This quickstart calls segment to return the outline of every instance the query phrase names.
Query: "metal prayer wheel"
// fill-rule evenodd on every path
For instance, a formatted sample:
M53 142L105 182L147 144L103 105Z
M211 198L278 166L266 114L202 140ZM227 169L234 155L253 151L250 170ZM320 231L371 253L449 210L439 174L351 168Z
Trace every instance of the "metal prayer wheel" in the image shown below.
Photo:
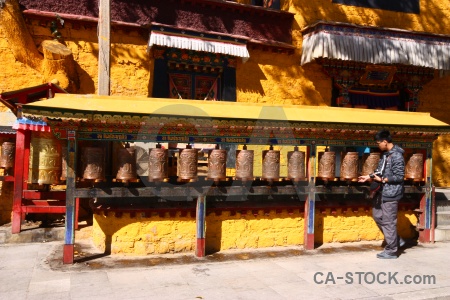
M244 181L249 181L253 180L253 169L254 151L252 150L247 150L247 146L244 146L243 150L237 150L236 153L236 173L235 175L237 179Z
M275 150L271 147L270 146L270 150L263 150L262 155L262 179L271 181L274 180L278 180L280 176L280 151L276 150Z
M148 181L162 181L168 177L168 149L162 149L160 145L157 145L157 148L151 149L149 153L148 170Z
M226 179L226 170L227 152L226 150L218 149L214 149L209 151L208 160L208 169L207 178L215 181L224 180Z
M29 183L36 183L40 185L45 184L57 184L60 182L61 172L61 144L50 134L43 134L39 136L33 136L31 139L30 148L29 171Z
M324 180L334 180L335 178L335 161L336 157L335 152L328 151L326 152L319 152L318 157L319 157L318 174L317 178L318 177Z
M7 169L13 168L14 166L15 147L15 143L11 142L3 142L1 148L0 167Z
M99 147L83 147L81 153L82 169L83 175L83 179L92 180L105 180L105 158L104 149Z
M301 151L298 151L298 147L294 147L294 151L289 151L287 155L288 159L288 179L290 179L294 181L304 180L306 176L305 173L305 152Z
M406 164L405 171L405 178L407 179L411 179L415 181L421 181L423 178L423 171L424 163L423 154L419 153L416 153L409 157L409 158Z
M118 150L117 163L118 168L116 176L116 179L127 181L128 180L134 180L137 178L136 163L136 151L134 147L125 146L125 148L121 148Z
M184 180L197 180L198 162L198 153L197 149L192 149L190 145L187 145L185 149L179 149L178 171L178 175L179 179Z
M363 164L362 168L361 175L367 175L371 174L377 169L379 161L380 161L380 153L374 152L375 153L365 154L363 156Z
M63 146L61 152L61 170L62 168L61 176L61 180L66 180L67 172L67 160L68 148L65 146Z
M358 161L359 157L358 152L342 152L341 155L340 180L357 180L358 176Z

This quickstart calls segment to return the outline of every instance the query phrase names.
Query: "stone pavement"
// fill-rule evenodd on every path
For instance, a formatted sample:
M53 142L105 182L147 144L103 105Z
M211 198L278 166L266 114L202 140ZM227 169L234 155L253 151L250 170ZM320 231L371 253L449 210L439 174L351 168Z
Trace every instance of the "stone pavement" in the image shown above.
M55 241L40 243L0 244L0 299L110 299L287 299L450 299L450 280L449 263L450 243L438 243L426 245L418 245L405 249L397 260L380 260L374 256L381 250L380 243L363 242L325 245L311 251L304 251L301 247L279 248L243 251L224 251L199 259L190 254L174 254L158 256L136 257L111 256L99 253L86 238L76 244L76 263L72 265L61 264L63 242Z

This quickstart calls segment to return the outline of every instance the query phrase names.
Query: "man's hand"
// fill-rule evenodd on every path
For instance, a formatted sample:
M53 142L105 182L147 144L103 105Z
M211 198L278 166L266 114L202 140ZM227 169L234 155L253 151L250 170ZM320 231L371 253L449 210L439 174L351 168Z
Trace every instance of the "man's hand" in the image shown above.
M365 182L369 180L370 178L370 176L368 175L362 175L364 176L359 176L358 178L358 182ZM382 178L377 175L375 175L376 176L372 179L375 181L380 182L382 181Z
M358 178L358 182L365 182L370 179L370 176L368 175L362 175L364 176L359 176Z

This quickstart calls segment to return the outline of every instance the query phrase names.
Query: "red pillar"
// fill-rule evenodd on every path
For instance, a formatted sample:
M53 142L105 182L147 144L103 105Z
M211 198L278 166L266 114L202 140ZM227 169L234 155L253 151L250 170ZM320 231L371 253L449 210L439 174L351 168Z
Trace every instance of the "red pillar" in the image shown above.
M16 142L14 174L14 187L13 202L12 225L12 234L20 233L21 229L22 213L21 209L22 207L22 203L23 191L27 184L26 181L28 176L29 160L30 140L31 132L22 129L18 129L16 135Z

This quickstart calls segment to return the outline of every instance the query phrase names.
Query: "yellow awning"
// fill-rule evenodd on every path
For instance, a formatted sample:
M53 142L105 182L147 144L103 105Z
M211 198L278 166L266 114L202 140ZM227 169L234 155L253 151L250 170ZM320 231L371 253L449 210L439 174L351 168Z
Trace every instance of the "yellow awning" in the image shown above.
M449 125L432 117L427 113L380 110L373 110L319 106L255 104L251 103L167 99L140 97L56 94L54 98L23 105L23 114L40 117L70 119L86 121L98 119L106 115L116 121L122 117L129 119L137 117L165 116L195 118L248 120L255 121L285 121L289 122L358 124L370 124L380 126L424 126L449 131Z

